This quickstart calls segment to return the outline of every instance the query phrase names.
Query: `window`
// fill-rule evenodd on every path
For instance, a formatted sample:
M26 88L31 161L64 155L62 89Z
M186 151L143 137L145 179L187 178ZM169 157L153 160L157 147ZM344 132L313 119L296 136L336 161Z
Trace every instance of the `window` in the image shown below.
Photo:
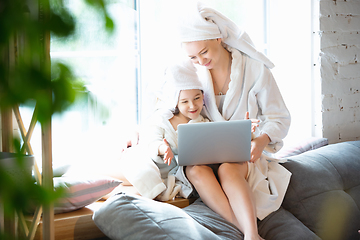
M119 153L119 143L125 130L137 123L139 110L137 96L138 47L137 24L137 14L135 10L135 0L108 0L107 8L115 24L115 29L112 35L105 31L101 17L82 1L66 0L65 5L71 12L77 23L73 38L66 39L51 37L51 47L50 51L51 61L58 61L63 62L71 66L74 73L85 82L91 95L95 97L95 102L90 99L84 100L60 116L56 114L53 118L52 128L53 166L74 163L80 164L93 161L103 161ZM31 141L37 160L41 162L41 142L40 129L38 126ZM23 108L22 115L30 109ZM30 122L29 117L25 122ZM30 112L25 115L31 116Z
M115 23L115 32L111 36L104 30L101 19L88 8L85 8L83 1L68 1L67 5L77 20L78 24L74 38L65 43L60 39L52 38L51 45L51 59L69 62L73 68L77 76L86 81L88 88L96 97L97 104L93 110L90 102L83 103L60 117L55 117L53 125L53 147L54 163L58 157L63 161L71 155L71 159L76 156L77 161L84 158L91 159L95 161L114 152L118 146L121 134L126 127L136 124L138 111L137 97L137 81L136 77L137 71L137 37L136 32L137 22L134 1L109 1L107 8Z
M285 144L294 144L301 140L314 135L315 124L312 117L314 113L314 95L320 94L313 91L312 66L312 43L311 39L312 35L311 20L312 20L311 11L312 10L311 1L301 1L294 4L289 1L283 0L267 0L267 7L268 17L267 21L268 27L268 57L274 62L275 67L272 71L279 87L285 102L290 112L292 119L290 129L288 135L284 140Z

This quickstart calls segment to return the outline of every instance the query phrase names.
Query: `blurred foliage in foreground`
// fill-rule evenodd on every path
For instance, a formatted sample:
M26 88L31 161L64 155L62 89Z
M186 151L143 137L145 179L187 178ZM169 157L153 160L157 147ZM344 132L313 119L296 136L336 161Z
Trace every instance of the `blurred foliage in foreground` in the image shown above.
M42 12L35 16L29 11L35 7L27 5L37 1L13 0L0 0L0 104L0 108L8 108L18 104L26 104L30 100L35 100L38 106L38 121L42 123L55 113L61 113L74 103L77 100L86 97L88 92L83 82L75 77L70 66L60 63L45 61L46 53L44 39L46 32L50 32L53 36L64 38L71 37L75 28L76 22L64 5L63 0L39 0L39 8ZM114 28L114 24L106 10L106 2L102 0L84 0L87 4L87 6L92 8L103 17L104 27L111 33ZM9 51L14 51L15 60L9 61ZM52 101L48 101L48 92L52 92ZM49 76L53 76L50 82ZM49 8L45 7L50 4ZM44 16L49 16L48 19Z
M37 206L48 206L56 201L56 200L66 196L65 188L58 188L54 191L46 189L40 185L36 184L31 174L31 169L28 168L31 166L29 159L24 155L20 153L20 142L15 139L14 141L15 153L9 156L14 162L6 164L3 161L0 166L0 197L1 203L4 207L5 205L4 212L5 219L12 219L14 213L24 212L25 213L30 213L34 211ZM0 239L13 239L16 238L6 231L9 229L0 229ZM23 234L21 231L17 239L22 239Z
M40 0L36 1L16 0L0 0L0 109L5 110L21 104L25 105L35 101L38 109L37 119L40 123L44 123L55 113L62 113L78 100L90 97L84 83L75 77L70 66L60 63L50 63L45 57L49 54L46 49L46 36L52 35L66 39L72 36L76 22L65 6L62 0ZM0 202L2 206L6 206L4 210L5 218L12 215L8 213L23 211L32 205L47 205L53 202L63 194L62 190L58 191L48 191L39 185L35 184L31 176L25 176L20 183L13 180L4 167L0 166ZM106 1L100 0L83 0L86 4L102 17L105 28L110 34L115 26L106 9ZM0 239L9 239L13 238L0 229ZM15 139L14 151L20 153L20 141ZM24 159L19 153L18 163L19 167L23 167ZM49 98L49 93L52 93L52 99Z

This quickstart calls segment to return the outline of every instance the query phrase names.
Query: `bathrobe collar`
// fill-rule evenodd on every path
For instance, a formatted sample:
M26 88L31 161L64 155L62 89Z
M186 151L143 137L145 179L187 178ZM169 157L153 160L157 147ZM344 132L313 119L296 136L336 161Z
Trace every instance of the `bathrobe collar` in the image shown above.
M222 121L231 120L231 119L238 107L240 99L242 95L245 73L246 72L242 70L245 69L246 60L238 50L229 47L228 49L231 53L232 57L231 73L230 78L229 88L225 96L223 107L223 114L220 113L216 104L215 94L213 88L213 84L211 75L209 70L201 66L197 66L200 79L203 83L204 87L204 99L205 105L203 109L203 114L213 121Z

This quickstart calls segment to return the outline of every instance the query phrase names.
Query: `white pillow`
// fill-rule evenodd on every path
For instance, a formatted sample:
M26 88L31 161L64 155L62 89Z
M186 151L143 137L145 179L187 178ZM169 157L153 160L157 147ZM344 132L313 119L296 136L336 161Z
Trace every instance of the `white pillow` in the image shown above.
M313 137L309 137L311 138L304 139L300 141L296 144L292 146L285 146L274 155L278 158L285 158L301 154L302 153L307 151L316 149L326 145L328 145L328 140L327 138Z
M70 176L54 177L54 188L56 189L62 187L65 189L66 195L58 200L54 203L54 208L55 214L67 212L76 210L92 203L98 200L102 197L109 193L122 182L117 179L105 176L92 176L80 175L78 176Z

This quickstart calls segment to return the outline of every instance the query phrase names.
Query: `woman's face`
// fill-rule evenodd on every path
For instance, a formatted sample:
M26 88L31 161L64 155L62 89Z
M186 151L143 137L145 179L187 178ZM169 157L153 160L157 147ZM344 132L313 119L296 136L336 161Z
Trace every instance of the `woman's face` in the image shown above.
M202 91L198 89L191 89L189 90L184 90L180 91L178 104L177 106L179 110L179 115L181 115L187 119L189 121L195 119L199 116L203 106L203 100L204 96Z
M221 44L221 39L214 39L212 40L196 41L183 43L182 45L187 55L191 59L194 64L198 64L202 66L204 66L208 69L213 69L219 61L221 54L221 50L223 50L223 48Z

